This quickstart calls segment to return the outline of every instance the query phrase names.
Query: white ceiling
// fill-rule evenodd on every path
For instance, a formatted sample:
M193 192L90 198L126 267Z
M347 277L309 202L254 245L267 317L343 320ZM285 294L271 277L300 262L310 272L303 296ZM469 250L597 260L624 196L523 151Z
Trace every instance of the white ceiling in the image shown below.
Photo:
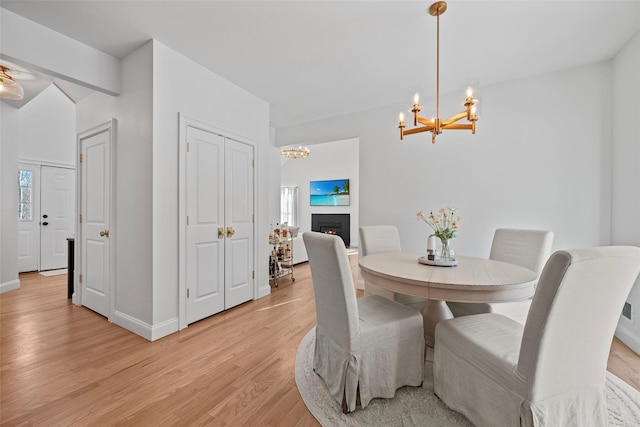
M271 125L276 128L306 121L404 102L409 106L413 92L420 91L425 96L434 96L435 74L436 19L426 13L432 1L134 1L2 1L2 7L121 59L152 37L266 101L271 105ZM441 20L441 92L459 90L461 81L469 75L479 75L482 86L611 59L640 28L640 1L451 1Z

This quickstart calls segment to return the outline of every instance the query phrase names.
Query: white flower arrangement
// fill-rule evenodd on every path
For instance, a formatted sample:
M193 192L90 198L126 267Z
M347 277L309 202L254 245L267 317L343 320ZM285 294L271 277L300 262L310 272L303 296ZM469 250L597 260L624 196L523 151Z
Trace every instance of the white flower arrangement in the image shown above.
M456 214L456 208L446 207L448 208L441 208L436 215L431 211L427 217L424 214L423 210L418 211L416 215L418 220L422 220L433 229L434 233L432 234L444 242L455 237L458 229L458 224L462 219L462 217Z

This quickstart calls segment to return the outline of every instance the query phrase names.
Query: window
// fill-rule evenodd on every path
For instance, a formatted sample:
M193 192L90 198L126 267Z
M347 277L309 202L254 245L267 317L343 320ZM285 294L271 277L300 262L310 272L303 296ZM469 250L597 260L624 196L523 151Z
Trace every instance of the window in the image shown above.
M19 182L18 205L18 220L23 221L33 221L33 172L26 170L19 170L18 173Z
M298 187L281 187L281 224L286 224L293 227L298 226Z

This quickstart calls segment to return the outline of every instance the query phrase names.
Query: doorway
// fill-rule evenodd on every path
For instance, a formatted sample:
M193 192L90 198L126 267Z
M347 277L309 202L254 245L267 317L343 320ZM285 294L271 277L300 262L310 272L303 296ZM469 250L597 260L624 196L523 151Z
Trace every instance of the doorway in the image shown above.
M67 239L75 236L75 169L69 168L27 163L18 163L18 183L19 187L18 206L19 237L18 262L18 272L23 272L61 269L67 267Z

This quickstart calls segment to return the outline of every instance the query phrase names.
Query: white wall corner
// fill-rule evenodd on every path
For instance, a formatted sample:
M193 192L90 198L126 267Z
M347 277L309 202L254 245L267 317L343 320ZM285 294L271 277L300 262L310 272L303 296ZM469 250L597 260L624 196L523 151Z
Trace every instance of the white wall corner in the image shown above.
M20 279L16 279L6 282L0 284L0 294L14 290L16 290L20 288Z
M179 329L179 321L177 316L173 318L168 320L154 325L152 326L151 335L151 341L155 341L166 336L178 331Z
M121 312L115 311L112 318L113 323L150 341L154 341L178 331L178 317L153 325L147 323Z
M152 326L147 323L126 314L118 311L114 311L112 318L113 323L150 341L152 341L153 334Z

